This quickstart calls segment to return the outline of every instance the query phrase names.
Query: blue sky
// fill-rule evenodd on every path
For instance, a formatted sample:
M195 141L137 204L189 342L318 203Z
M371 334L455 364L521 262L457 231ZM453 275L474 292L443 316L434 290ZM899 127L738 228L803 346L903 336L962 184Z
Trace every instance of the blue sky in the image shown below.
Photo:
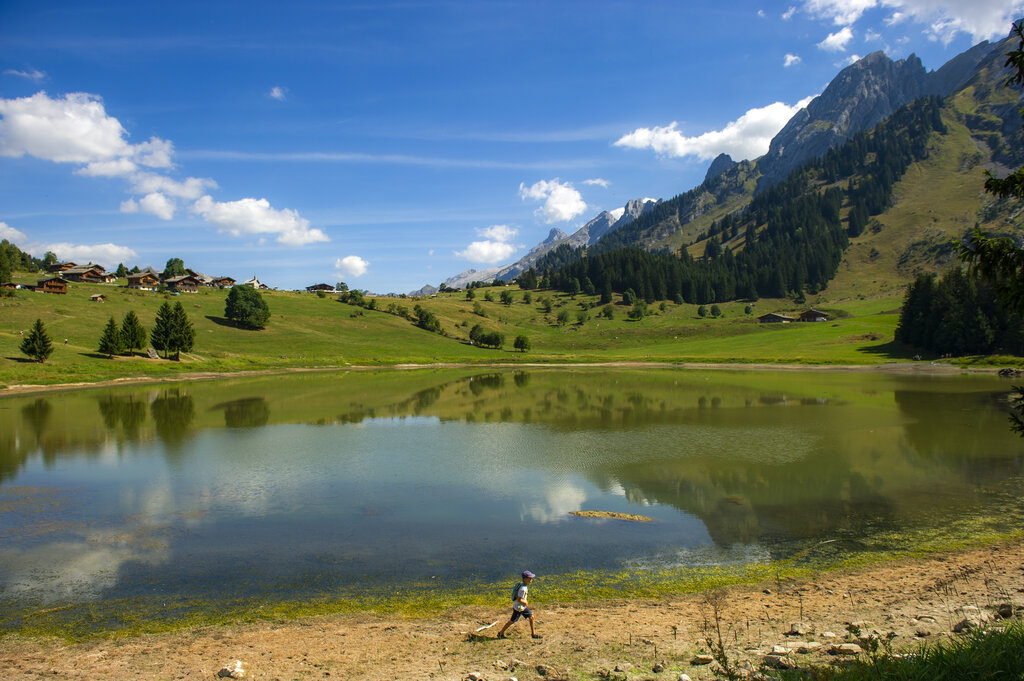
M1024 13L1024 0L797 0L793 2L407 1L329 2L68 2L0 1L0 236L39 256L50 249L66 260L161 267L172 256L207 274L259 279L281 289L338 281L375 292L409 292L461 272L515 261L556 227L569 233L600 212L639 197L667 198L698 185L715 154L755 159L791 115L851 61L879 49L898 59L915 52L931 70L978 41L1006 36L1013 19Z

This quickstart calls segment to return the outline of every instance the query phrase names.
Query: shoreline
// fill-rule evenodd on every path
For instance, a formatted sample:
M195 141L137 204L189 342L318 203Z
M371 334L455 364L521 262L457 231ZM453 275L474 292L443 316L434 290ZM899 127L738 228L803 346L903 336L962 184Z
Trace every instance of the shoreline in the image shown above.
M514 677L524 681L542 678L591 679L618 668L622 679L675 679L685 672L695 681L720 677L718 663L693 665L694 656L708 652L707 640L716 607L730 662L739 669L754 669L783 660L801 665L867 656L871 635L891 640L896 651L947 639L964 622L994 622L1000 610L1018 623L1024 612L1024 536L995 544L888 561L816 574L806 579L780 579L658 599L632 598L562 604L544 601L544 575L539 576L531 600L542 639L532 641L522 623L511 629L509 640L496 640L497 625L507 616L505 605L453 607L443 613L420 617L370 613L325 615L200 627L159 634L112 635L76 643L11 635L0 637L0 667L6 679L32 679L55 674L82 679L104 679L127 674L135 679L210 678L224 667L241 660L247 678L337 678L352 679L415 678L451 681L476 673L489 681ZM843 643L859 646L862 652L838 656L827 651Z
M853 365L847 364L809 364L710 362L677 362L610 361L606 362L509 362L489 363L445 362L417 364L403 363L384 365L356 365L325 367L299 367L279 369L259 369L224 372L189 372L170 377L134 376L96 381L44 384L14 384L0 388L0 398L16 395L109 387L201 381L290 374L359 371L410 371L414 370L488 368L511 369L523 368L540 369L608 368L755 371L872 372L905 375L947 375L959 373L992 374L999 372L1000 367L962 367L945 363L917 362Z

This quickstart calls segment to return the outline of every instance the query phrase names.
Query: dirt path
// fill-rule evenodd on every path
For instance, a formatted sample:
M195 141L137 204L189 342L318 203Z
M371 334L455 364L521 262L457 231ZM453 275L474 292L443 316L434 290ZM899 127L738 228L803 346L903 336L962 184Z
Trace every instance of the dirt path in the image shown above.
M204 628L176 633L119 638L75 644L8 637L0 638L0 678L12 680L40 679L214 679L221 668L240 660L247 679L403 679L464 680L473 672L490 681L515 677L520 681L542 678L595 679L606 669L614 679L676 679L684 671L694 680L716 678L717 664L691 665L694 655L706 651L703 623L711 614L706 594L683 595L664 601L623 601L560 605L543 601L544 578L540 575L531 593L541 640L530 640L525 623L512 628L510 640L493 638L500 624L475 634L475 629L506 617L505 608L458 608L428 619L363 616L332 616L288 622ZM1024 609L1024 541L828 574L806 582L743 586L729 589L720 601L721 625L729 656L741 668L758 668L775 645L790 650L778 659L800 661L838 659L825 651L831 646L854 641L846 624L859 621L862 633L893 634L896 648L942 639L964 618L991 615L1001 604L1010 604L1018 619ZM811 653L796 652L806 642L823 644ZM806 633L786 636L795 622ZM666 669L653 671L659 661Z

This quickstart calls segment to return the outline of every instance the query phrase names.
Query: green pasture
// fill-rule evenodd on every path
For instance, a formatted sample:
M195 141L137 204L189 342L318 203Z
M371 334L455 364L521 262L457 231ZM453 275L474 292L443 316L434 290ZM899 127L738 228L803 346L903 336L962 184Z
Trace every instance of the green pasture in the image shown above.
M896 314L882 314L898 307L899 297L847 301L844 308L827 308L837 319L823 324L758 325L755 316L772 311L799 312L790 300L763 300L752 304L752 315L745 314L746 303L723 303L721 318L699 317L696 305L652 304L643 320L628 320L629 306L613 304L613 319L604 318L595 296L572 296L548 291L531 291L532 303L524 304L524 292L515 287L478 289L476 300L467 300L463 291L424 299L375 298L376 310L360 308L305 292L265 291L272 315L266 328L257 332L238 328L223 317L226 291L210 289L178 296L129 289L119 285L70 284L67 296L18 291L11 297L0 298L0 385L87 382L133 376L168 377L184 373L321 367L382 366L402 364L528 362L781 362L851 364L873 364L905 359L909 353L892 345ZM177 362L140 356L109 359L96 351L103 326L111 315L119 322L128 310L134 310L148 330L152 327L158 307L167 299L180 300L197 330L194 351ZM21 331L27 332L36 318L42 319L56 348L44 364L29 361L20 351ZM425 332L400 314L418 304L432 311L441 321L443 334ZM503 349L480 348L468 343L469 332L475 324L506 335ZM527 354L514 351L511 344L518 333L529 337L532 348ZM511 306L497 302L502 289L514 293ZM568 323L559 323L558 316L564 309L569 315ZM106 302L91 302L94 293L103 293ZM551 312L544 312L543 300L551 300ZM483 300L489 291L495 301Z

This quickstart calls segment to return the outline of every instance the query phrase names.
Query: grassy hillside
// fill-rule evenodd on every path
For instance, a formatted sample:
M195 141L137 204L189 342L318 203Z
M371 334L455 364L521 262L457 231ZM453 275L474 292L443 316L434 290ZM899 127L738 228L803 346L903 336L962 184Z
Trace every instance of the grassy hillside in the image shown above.
M786 362L870 364L905 359L909 353L891 344L897 315L885 314L900 303L894 296L850 301L830 324L759 325L754 317L769 311L800 310L789 301L759 300L747 316L744 303L722 304L722 318L700 318L694 305L652 305L652 314L639 321L627 320L627 306L613 305L614 319L605 319L598 308L586 310L587 319L580 324L578 314L598 300L594 297L531 291L533 302L525 305L523 292L512 287L514 302L507 306L497 302L501 289L478 289L476 301L467 300L461 291L425 299L375 298L378 310L367 310L308 293L272 291L265 293L273 317L263 331L240 330L223 318L226 291L208 290L179 297L197 330L194 351L179 362L141 357L107 359L95 351L102 328L111 315L118 321L132 308L149 329L166 294L130 291L119 285L71 284L66 296L17 291L13 297L0 298L0 385L92 381L140 375L160 377L186 372L226 372L243 370L450 362L600 362L623 361L674 362ZM29 361L19 350L20 334L41 318L55 344L54 354L43 364ZM419 303L439 317L444 335L423 331L403 317L383 311L395 304L410 308ZM506 335L504 349L479 348L468 343L469 330L477 323ZM526 354L512 351L512 341L517 334L527 335L533 347ZM90 302L93 293L105 293L107 302ZM565 309L571 320L562 326L556 318ZM544 299L552 301L550 314L542 309ZM485 317L473 312L477 302ZM18 280L31 281L31 275L22 274ZM483 300L489 290L495 302Z

